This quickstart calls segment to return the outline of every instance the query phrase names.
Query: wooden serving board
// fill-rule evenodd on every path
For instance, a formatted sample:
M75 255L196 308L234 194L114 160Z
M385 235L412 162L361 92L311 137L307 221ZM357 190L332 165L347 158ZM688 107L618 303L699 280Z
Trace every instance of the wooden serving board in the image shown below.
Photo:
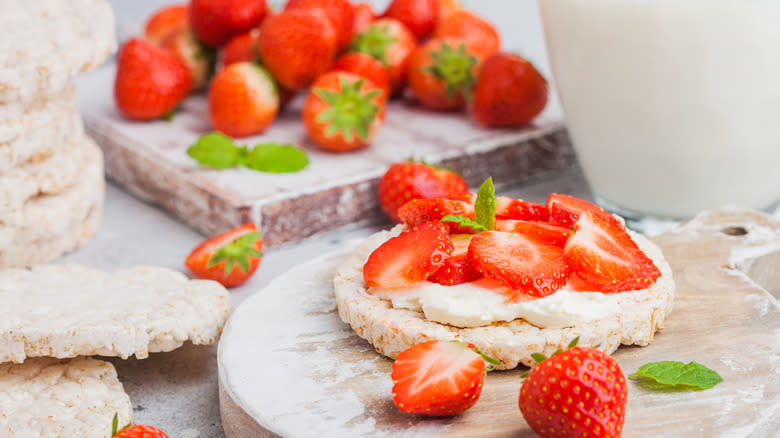
M221 413L225 431L228 438L280 436L291 437L329 436L456 437L534 437L518 411L517 401L523 369L489 372L479 403L459 417L432 419L402 414L391 403L391 361L378 355L369 344L353 333L338 317L332 287L333 272L351 251L347 250L302 265L277 278L268 287L246 300L233 314L221 338L218 357ZM776 437L780 432L780 317L776 296L780 295L780 219L748 210L724 209L704 213L680 228L654 239L661 246L673 269L677 287L674 310L664 329L648 347L621 347L614 356L627 376L644 363L663 360L697 361L719 372L725 381L708 391L654 391L630 380L625 437Z
M463 173L469 185L476 186L491 175L498 185L508 185L528 180L549 171L562 169L574 164L574 154L563 126L562 115L557 99L553 96L547 110L529 127L517 130L488 130L477 127L463 114L434 113L402 101L390 102L385 125L372 145L359 151L339 154L322 151L307 139L300 117L303 97L297 98L264 135L239 140L241 144L253 145L262 142L291 143L305 148L312 164L303 172L285 175L265 174L246 169L210 170L199 167L186 153L186 149L201 135L210 131L206 96L195 96L186 100L172 122L135 123L124 120L115 109L112 91L116 65L108 65L92 75L80 98L87 132L103 147L106 158L106 171L109 177L139 197L156 203L208 236L253 220L262 228L265 245L275 246L354 223L376 221L382 217L378 208L376 190L378 179L390 164L412 157L453 167Z

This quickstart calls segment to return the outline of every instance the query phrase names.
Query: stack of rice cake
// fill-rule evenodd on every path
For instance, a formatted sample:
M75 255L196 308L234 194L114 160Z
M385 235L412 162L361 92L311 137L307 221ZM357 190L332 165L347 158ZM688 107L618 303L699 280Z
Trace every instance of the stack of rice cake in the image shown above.
M0 0L0 29L4 30L0 43L0 268L23 267L50 261L85 244L95 232L101 222L105 189L102 154L97 146L84 132L76 98L74 79L77 74L98 67L116 48L113 13L106 0Z

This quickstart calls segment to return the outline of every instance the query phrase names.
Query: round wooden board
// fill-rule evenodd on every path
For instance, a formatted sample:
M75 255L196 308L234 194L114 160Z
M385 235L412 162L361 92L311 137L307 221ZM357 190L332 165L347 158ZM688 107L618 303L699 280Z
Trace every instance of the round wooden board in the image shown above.
M332 287L333 272L351 251L347 249L303 264L278 277L268 287L246 300L234 313L224 331L219 347L220 404L224 429L229 438L278 436L293 437L362 436L535 437L516 407L523 369L490 372L478 404L464 414L449 418L432 419L402 414L394 407L391 398L391 361L379 355L338 318ZM644 363L662 360L698 361L718 371L725 381L708 391L657 391L631 380L624 437L777 436L780 428L780 323L777 301L767 290L780 290L776 266L780 265L780 221L753 211L728 209L704 213L680 229L654 239L663 249L674 271L677 284L676 307L663 332L647 347L621 347L614 356L627 376Z

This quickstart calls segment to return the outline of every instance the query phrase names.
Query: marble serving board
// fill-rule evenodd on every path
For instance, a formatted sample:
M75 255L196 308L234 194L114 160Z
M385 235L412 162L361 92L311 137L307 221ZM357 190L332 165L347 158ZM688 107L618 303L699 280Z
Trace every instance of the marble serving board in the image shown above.
M227 438L275 437L359 437L535 437L516 406L524 368L488 373L479 403L462 415L446 418L428 418L403 414L394 407L391 397L391 361L383 357L339 319L332 287L333 272L351 251L346 248L290 270L244 302L231 317L223 333L218 352L221 415ZM780 219L749 210L727 208L706 212L681 227L653 239L660 246L672 268L676 283L674 310L652 343L645 347L620 347L614 356L627 376L645 363L664 360L697 361L717 371L725 381L708 391L674 391L653 389L630 379L624 437L749 437L768 438L780 435L780 310L776 299L780 296Z
M299 116L304 97L298 96L264 135L241 139L238 143L252 145L261 142L291 143L306 149L311 161L309 168L297 174L266 174L246 169L212 170L201 168L185 151L200 135L210 132L206 97L202 95L187 98L172 121L141 123L124 120L115 108L112 91L116 65L110 64L91 75L80 96L87 131L101 146L105 154L107 176L141 198L158 204L194 228L209 235L252 221L262 228L265 245L275 246L354 223L374 222L382 218L376 195L377 181L391 163L413 158L447 165L461 172L471 186L476 186L490 175L500 187L523 182L547 172L568 167L574 163L574 154L563 125L560 105L554 95L544 113L530 127L513 130L487 130L474 125L465 114L430 112L407 101L393 101L388 109L386 123L372 145L359 151L339 154L320 150L307 139Z

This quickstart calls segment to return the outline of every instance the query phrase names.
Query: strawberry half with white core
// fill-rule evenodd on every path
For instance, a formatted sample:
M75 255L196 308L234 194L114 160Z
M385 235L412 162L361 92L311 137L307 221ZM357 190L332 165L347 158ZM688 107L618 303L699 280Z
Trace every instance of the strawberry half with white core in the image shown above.
M483 276L471 267L467 257L468 249L473 235L469 234L453 234L450 237L454 247L453 251L443 264L428 280L445 286L452 286L477 280Z
M613 217L605 217L601 214L587 211L580 215L573 229L574 233L565 245L564 252L566 262L579 277L602 292L621 292L646 288L654 283L662 274L651 260L636 244L622 225Z
M250 223L211 238L207 240L193 250L184 263L197 278L214 280L226 287L233 287L244 283L256 270L260 263L262 255L262 238L255 225Z
M542 437L620 437L624 423L627 400L627 386L624 375L616 361L604 353L594 349L575 346L579 338L575 338L566 350L559 351L549 358L539 354L532 355L537 362L529 372L521 387L518 400L519 409L529 426Z
M529 237L534 237L543 242L563 247L566 243L571 234L570 228L556 225L547 222L539 221L511 220L496 220L496 230L501 231L522 234Z
M453 245L450 239L447 227L440 222L431 221L412 228L395 237L388 240L372 252L363 268L364 280L369 287L386 288L402 288L425 280L440 268L453 250Z
M447 416L460 414L474 405L479 400L486 373L486 362L497 364L496 360L480 354L464 344L457 341L445 341L435 340L415 345L399 354L393 365L392 377L393 381L392 397L395 404L401 412L430 416Z

